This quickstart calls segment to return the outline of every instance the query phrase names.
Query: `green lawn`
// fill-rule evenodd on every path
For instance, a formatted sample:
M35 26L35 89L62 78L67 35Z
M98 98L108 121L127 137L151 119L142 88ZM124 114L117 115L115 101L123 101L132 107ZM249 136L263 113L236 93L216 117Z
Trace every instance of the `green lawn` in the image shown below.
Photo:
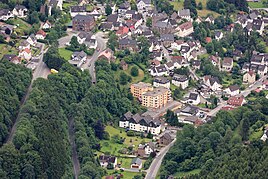
M135 172L131 172L125 171L122 172L120 171L115 172L118 174L122 174L123 175L123 179L133 179L134 176L138 175L142 175L142 173L146 174L143 172L138 172L140 173ZM108 175L106 176L111 175L116 175L114 170L108 170ZM105 179L105 177L102 178Z
M71 58L71 56L73 52L64 48L59 48L59 52L60 56L64 58L66 60L70 60Z
M203 6L203 9L201 10L196 10L198 11L198 15L202 17L206 17L208 14L212 14L214 17L218 17L220 15L218 13L207 9L206 6L207 0L196 0L196 4L199 4L197 3L201 2Z
M268 8L264 6L262 2L248 2L249 7L252 8Z
M74 6L78 4L77 1L72 1L70 2L63 2L63 9L68 9L71 7L69 6Z
M179 0L179 3L178 1L170 2L170 5L171 3L174 7L174 10L179 11L177 10L183 9L183 1Z
M173 175L176 177L183 177L192 175L197 174L199 174L201 170L202 169L194 169L194 170L187 172L178 172Z
M10 46L6 44L0 44L0 59L4 56L2 55L9 54L13 54L17 55L18 53L17 49L15 49L15 48Z
M113 126L107 126L105 129L110 135L111 138L113 135L117 135L117 134L121 137L126 139L124 143L125 145L130 146L128 145L133 145L137 146L143 141L148 142L151 140L147 138L142 138L138 136L132 137L127 136L126 131L125 133L125 129L121 128L120 129L112 127Z
M31 25L21 19L17 18L12 18L7 21L5 22L12 25L16 25L18 27L15 30L15 32L19 35L24 35L25 33L23 32L28 32L30 30L31 26Z

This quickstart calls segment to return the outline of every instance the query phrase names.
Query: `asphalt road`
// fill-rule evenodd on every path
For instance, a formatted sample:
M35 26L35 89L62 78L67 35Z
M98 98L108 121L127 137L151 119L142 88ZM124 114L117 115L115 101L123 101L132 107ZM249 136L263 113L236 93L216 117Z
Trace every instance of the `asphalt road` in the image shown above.
M175 143L176 139L176 137L171 143L160 150L160 151L154 159L149 168L147 171L147 173L145 179L155 179L159 170L163 159L166 154L170 148Z
M33 73L32 80L26 92L26 93L21 101L20 106L23 106L28 98L30 93L32 89L32 85L35 80L40 77L47 78L48 74L49 74L49 70L46 65L43 61L43 56L45 52L46 54L47 49L45 50L44 51L44 46L42 43L41 53L38 58L39 58L39 61L35 70ZM16 129L18 121L19 123L19 118L21 111L22 107L21 107L18 113L13 125L5 143L7 143L12 142Z
M95 34L97 42L97 49L99 50L95 50L95 51L91 58L84 64L83 64L81 68L86 69L88 69L92 78L92 83L96 83L96 78L95 67L95 63L97 60L99 55L106 47L106 41L107 40L103 39L104 33L100 32L99 32Z

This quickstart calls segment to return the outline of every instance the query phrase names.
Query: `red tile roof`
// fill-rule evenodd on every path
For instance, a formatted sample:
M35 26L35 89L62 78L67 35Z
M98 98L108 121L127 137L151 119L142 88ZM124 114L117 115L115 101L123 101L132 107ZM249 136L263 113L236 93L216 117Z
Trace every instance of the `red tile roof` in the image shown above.
M244 101L244 96L239 96L241 97L230 97L227 102L227 104L234 106L242 106Z
M226 111L234 110L236 108L228 106L225 106L220 109Z
M35 34L39 35L46 36L46 32L42 31L44 30L40 30Z

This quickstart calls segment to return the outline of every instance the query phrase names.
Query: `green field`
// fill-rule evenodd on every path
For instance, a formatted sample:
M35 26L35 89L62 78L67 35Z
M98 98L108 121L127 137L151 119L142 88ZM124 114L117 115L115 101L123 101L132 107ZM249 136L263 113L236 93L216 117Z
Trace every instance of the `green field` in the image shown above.
M16 25L18 27L15 30L15 32L19 35L25 35L25 32L28 32L30 30L31 26L31 25L21 19L17 18L11 18L13 19L9 19L9 20L5 22L12 25Z
M59 52L60 56L64 58L66 60L70 60L73 52L64 48L59 48Z
M249 7L252 8L266 8L268 7L264 6L262 2L248 2Z

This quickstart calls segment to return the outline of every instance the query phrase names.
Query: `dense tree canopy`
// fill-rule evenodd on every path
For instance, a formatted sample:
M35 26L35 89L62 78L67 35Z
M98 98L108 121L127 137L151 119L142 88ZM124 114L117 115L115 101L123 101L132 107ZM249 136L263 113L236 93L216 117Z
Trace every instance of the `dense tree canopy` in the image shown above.
M265 175L268 164L268 144L256 139L251 140L251 143L246 146L243 143L249 139L250 134L255 131L251 127L260 123L265 124L268 122L268 118L263 112L265 111L261 104L266 104L268 100L262 97L256 100L255 104L242 107L230 112L223 111L219 112L213 120L213 123L206 124L197 128L188 125L184 126L182 131L177 134L177 141L165 157L161 171L161 178L165 178L169 175L179 172L184 172L191 171L195 169L201 169L200 173L188 177L191 178L261 178Z
M19 109L20 103L20 101L23 97L31 81L31 71L22 66L13 64L7 61L0 60L0 92L1 90L0 102L0 146L2 145L6 138L8 134L8 132L11 128L13 124Z

